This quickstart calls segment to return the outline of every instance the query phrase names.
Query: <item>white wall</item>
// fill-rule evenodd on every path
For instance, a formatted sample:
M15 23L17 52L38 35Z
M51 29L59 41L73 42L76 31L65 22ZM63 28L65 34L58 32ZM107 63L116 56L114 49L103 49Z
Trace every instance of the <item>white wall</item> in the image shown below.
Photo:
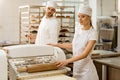
M0 41L3 40L9 40L15 42L19 40L19 9L18 7L22 5L26 5L30 4L35 5L39 5L41 4L41 0L0 0Z
M112 16L113 15L116 10L117 12L117 8L118 0L97 0L97 15L100 16Z
M97 1L95 0L89 0L89 4L92 9L92 23L95 29L97 29L97 22L96 24L97 20L97 6L96 8L97 4Z

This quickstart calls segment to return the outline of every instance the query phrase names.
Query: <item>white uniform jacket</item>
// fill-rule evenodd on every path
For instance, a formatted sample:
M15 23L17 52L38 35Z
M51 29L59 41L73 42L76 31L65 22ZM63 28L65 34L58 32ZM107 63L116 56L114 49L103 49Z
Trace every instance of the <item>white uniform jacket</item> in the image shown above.
M48 18L45 17L47 16L44 16L40 24L37 35L36 39L35 44L40 45L45 45L49 43L57 43L58 41L58 37L60 28L60 24L58 20L57 21L56 17Z
M73 76L78 80L98 80L98 76L96 70L96 69L90 56L90 53L87 57L81 60L79 60L75 62L74 61L73 72ZM73 47L73 56L76 56L81 54L84 50L88 41L91 40L97 40L97 34L95 30L91 27L89 30L82 30L82 27L80 27L80 24L77 28L76 26L74 38L72 43Z

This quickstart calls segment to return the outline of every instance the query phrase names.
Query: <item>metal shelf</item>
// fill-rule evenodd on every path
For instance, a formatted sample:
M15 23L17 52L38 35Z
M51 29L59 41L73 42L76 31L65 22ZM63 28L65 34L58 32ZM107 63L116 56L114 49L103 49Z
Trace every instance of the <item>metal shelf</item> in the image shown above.
M44 12L45 13L43 9L45 6L31 5L27 5L23 6L20 6L19 9L19 20L20 18L19 22L20 26L19 25L20 31L19 30L20 34L20 38L19 42L21 43L25 42L23 43L31 43L32 40L32 44L34 40L27 39L27 41L25 36L22 36L23 33L25 35L26 34L28 35L33 33L30 33L30 31L37 30L38 28L39 27L35 28L37 27L33 27L37 25L39 26L40 22L39 19L40 21L43 16L44 16ZM75 27L74 28L75 24L75 6L60 6L56 11L56 16L59 20L60 18L61 25L61 29L67 28L68 29L74 29ZM58 38L62 39L63 42L65 42L65 38L66 38L68 39L69 37L69 41L73 41L71 39L74 37L72 36L67 36L65 37L60 37ZM74 32L75 30L68 32L64 32L63 33L70 34L74 34ZM21 30L25 28L22 27L25 27L29 29L25 29L29 31L27 31ZM68 20L68 22L65 21ZM32 21L33 19L33 23ZM72 22L72 26L71 24ZM59 32L61 33L63 32L61 32Z

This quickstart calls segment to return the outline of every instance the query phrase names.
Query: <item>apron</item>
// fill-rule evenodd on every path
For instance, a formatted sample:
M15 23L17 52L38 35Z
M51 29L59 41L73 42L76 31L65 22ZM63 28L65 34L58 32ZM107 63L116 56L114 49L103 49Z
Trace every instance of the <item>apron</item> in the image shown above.
M46 17L44 16L41 22L39 27L38 32L36 39L35 44L40 45L45 45L51 43L57 43L58 42L58 38L60 27L59 21L54 17L46 19Z
M73 70L73 77L74 77L78 80L99 80L98 77L96 70L96 69L90 56L90 53L86 58L79 60L75 62L74 61ZM92 28L91 28L88 30L82 30L80 27L76 29L73 41L72 43L73 47L73 56L76 56L82 53L84 50L89 39L89 38L93 31L92 32Z

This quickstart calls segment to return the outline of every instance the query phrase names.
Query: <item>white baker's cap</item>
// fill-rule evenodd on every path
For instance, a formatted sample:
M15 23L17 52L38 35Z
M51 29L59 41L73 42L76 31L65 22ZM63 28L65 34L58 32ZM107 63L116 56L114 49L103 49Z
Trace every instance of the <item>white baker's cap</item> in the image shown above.
M87 15L92 16L92 8L91 8L87 5L83 5L79 7L78 13L86 14Z
M48 0L46 7L52 7L56 9L57 7L57 3L54 1L50 0L49 2Z

